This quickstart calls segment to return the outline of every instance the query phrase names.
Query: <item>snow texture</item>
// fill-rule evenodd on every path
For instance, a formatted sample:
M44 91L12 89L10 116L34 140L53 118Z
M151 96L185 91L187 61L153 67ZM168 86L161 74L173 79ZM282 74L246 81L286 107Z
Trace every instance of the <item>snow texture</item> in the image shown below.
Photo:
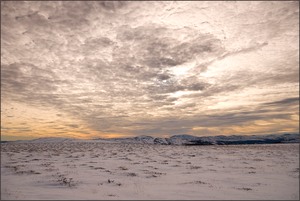
M112 200L163 199L198 200L257 199L262 200L266 199L299 200L299 143L246 145L183 146L135 143L112 143L113 140L105 142L103 140L75 141L62 139L61 143L49 138L45 140L36 140L32 143L1 143L1 199L8 200L22 200L26 199L37 200L54 199L85 200ZM138 141L153 141L153 138L141 137ZM174 136L170 141L182 138L190 138L187 136Z

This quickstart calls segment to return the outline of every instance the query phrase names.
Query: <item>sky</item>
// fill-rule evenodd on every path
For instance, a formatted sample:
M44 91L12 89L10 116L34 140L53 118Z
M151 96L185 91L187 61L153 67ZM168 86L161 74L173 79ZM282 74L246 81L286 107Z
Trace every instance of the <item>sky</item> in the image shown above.
M244 135L278 133L299 133L299 2L273 1L191 1L134 1L130 2L68 1L32 1L28 2L14 1L1 2L1 140L33 139L43 137L70 137L86 139L97 138L126 137L144 135L156 137L166 137L178 134L188 134L198 136L229 135Z

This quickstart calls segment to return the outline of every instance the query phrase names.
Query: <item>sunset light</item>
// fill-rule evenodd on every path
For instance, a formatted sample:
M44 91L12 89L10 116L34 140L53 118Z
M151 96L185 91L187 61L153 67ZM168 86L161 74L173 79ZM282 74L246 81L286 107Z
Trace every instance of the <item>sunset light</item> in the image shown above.
M280 133L285 132L298 133L299 97L299 17L297 2L170 2L118 2L106 7L99 2L60 2L56 1L40 2L36 1L20 2L1 2L1 136L2 140L11 140L47 137L72 137L84 139L145 135L156 136L183 134L189 134L198 136L213 135L222 135Z

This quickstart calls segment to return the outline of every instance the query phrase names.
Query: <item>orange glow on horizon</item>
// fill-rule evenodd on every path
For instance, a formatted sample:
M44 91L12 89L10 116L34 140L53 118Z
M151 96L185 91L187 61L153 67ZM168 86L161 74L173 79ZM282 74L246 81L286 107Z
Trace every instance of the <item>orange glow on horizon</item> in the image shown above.
M236 135L234 134L240 135L244 135L267 134L277 133L292 132L299 132L299 122L295 119L298 119L294 117L298 115L293 115L292 114L291 119L279 119L261 120L257 120L253 121L240 125L229 126L211 127L193 127L192 132L193 130L192 134L197 135Z

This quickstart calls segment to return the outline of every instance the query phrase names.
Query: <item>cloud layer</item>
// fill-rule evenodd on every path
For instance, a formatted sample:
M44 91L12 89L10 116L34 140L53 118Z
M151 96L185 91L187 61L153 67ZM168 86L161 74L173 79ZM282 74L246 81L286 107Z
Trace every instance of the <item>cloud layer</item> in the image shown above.
M63 135L85 137L135 135L153 135L158 136L185 133L197 135L285 132L299 132L297 123L299 103L299 15L298 2L141 2L86 2L51 1L47 2L1 2L1 117L5 120L1 127L6 136L20 136L30 135L20 124L27 124L32 135L43 135L41 130L49 130L48 135ZM38 121L32 113L32 108L41 112ZM256 121L270 122L262 125Z

